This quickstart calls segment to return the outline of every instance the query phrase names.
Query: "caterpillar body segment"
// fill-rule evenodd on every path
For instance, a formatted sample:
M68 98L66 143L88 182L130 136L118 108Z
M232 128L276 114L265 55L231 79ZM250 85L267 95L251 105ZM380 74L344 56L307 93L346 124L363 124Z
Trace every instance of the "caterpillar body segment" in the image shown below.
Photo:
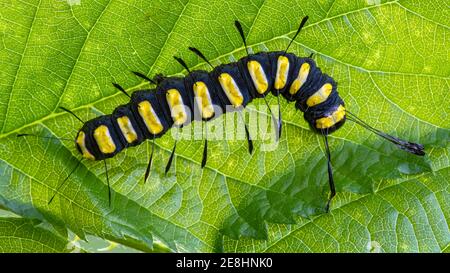
M194 106L193 112L194 116L194 119L199 120L207 121L219 116L219 115L225 111L225 107L219 95L218 85L214 81L209 72L201 70L193 71L186 76L185 81L185 85L187 90L193 89L192 103ZM221 111L217 111L213 108L211 112L211 106L215 106Z

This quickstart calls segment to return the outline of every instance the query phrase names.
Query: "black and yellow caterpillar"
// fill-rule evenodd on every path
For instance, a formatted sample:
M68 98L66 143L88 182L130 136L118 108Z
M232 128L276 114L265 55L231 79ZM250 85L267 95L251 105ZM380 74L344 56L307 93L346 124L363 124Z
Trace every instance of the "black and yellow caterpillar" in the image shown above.
M306 120L315 131L326 135L335 131L345 123L346 117L345 106L337 91L337 84L333 79L318 68L311 57L299 57L285 51L263 52L255 54L249 54L237 61L215 67L209 72L201 70L192 71L185 77L164 77L159 75L152 80L157 85L155 89L138 91L134 92L129 103L116 108L111 115L105 115L86 122L76 137L77 148L86 159L101 160L112 157L126 147L138 145L147 139L159 138L173 126L179 127L189 123L195 118L207 121L227 111L240 110L254 99L264 97L270 92L277 96L282 95L289 101L295 101L295 107L303 112ZM199 55L207 61L203 54L195 48L189 48ZM184 66L184 61L176 58ZM236 23L240 30L240 24ZM217 107L221 110L216 112ZM124 91L121 87L115 86Z
M189 48L214 68L210 71L197 70L192 72L181 58L174 57L189 73L186 77L165 77L158 74L153 80L140 73L135 74L155 84L156 89L136 91L132 95L128 95L123 88L115 83L116 87L130 97L130 102L115 109L112 114L101 116L86 122L76 136L76 147L83 157L90 160L103 160L114 156L125 148L138 145L144 141L161 137L172 127L181 127L195 120L207 121L229 111L240 111L255 98L264 98L270 92L276 96L282 95L287 100L295 103L295 107L304 113L304 117L314 132L324 135L328 162L328 172L331 194L327 206L327 211L331 199L335 194L330 153L326 136L338 129L349 119L397 145L401 148L417 155L424 155L423 145L404 141L384 133L370 126L347 110L337 90L337 83L328 75L322 72L311 57L300 57L287 52L289 45L285 51L264 52L250 54L234 62L213 67L199 50L194 48ZM235 24L247 48L241 24L236 20ZM304 17L289 46L307 21L308 17ZM206 140L203 156L202 167L206 164L207 146ZM251 154L253 145L246 126L246 133ZM166 168L166 173L170 167L175 149L176 143ZM278 118L278 134L281 133L281 111ZM146 180L151 164L151 155L145 178Z
M101 160L112 157L127 147L138 145L147 139L158 138L173 126L181 126L190 123L196 115L188 114L198 112L200 118L206 121L218 115L213 106L218 106L225 112L230 109L240 109L256 98L260 98L271 92L277 95L281 94L290 101L295 101L295 107L304 112L304 117L313 129L323 134L328 134L340 128L345 122L346 117L345 106L337 91L337 85L331 77L322 73L311 58L298 57L293 54L278 51L274 52L253 54L242 58L237 62L220 65L210 72L204 71L193 71L186 78L172 77L161 79L156 89L137 91L132 94L130 102L115 109L111 115L101 116L86 122L79 132L76 138L77 148L85 158L93 160Z

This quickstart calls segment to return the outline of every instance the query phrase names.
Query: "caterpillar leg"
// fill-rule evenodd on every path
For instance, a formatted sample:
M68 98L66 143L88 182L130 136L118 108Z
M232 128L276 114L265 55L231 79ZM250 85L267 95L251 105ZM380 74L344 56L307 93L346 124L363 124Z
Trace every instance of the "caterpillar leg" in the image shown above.
M242 120L243 121L246 135L247 143L248 141L248 146L249 154L252 154L253 150L253 142L251 137L246 123L241 111L238 111L239 115Z
M203 60L213 69L214 69L214 66L212 65L201 51L194 47L189 47L187 48Z
M176 137L174 145L170 156L168 161L166 165L165 172L166 175L170 169L175 153L178 137L178 130L177 132L177 137Z
M278 138L281 138L282 128L282 117L280 103L279 96L277 97L278 103L278 128L277 126L278 130Z
M73 112L66 108L61 106L59 106L60 109L72 115L76 118L82 123L84 124L85 122Z
M236 20L235 22L235 26L238 31L240 35L242 40L243 40L244 45L247 55L249 55L249 53L245 37L242 27L239 21Z
M157 83L142 73L136 71L132 71L132 73L140 78L141 78L147 81L152 84L156 84Z
M124 94L130 98L132 97L126 92L126 91L123 87L116 83L112 83L113 86Z
M280 134L279 129L279 123L280 121L276 119L269 105L265 96L263 96L263 98L267 107L268 108L271 115L272 121L273 122L276 129L275 130L275 138L277 142L279 139Z
M292 43L298 35L306 23L306 22L309 18L309 16L305 16L302 20L296 33L293 37L289 43L287 47L284 51L284 53L286 53L291 45Z
M51 198L49 199L48 204L49 205L53 200L56 195L62 187L68 180L69 178L75 171L79 166L81 162L81 161L82 160L78 161L76 165L65 179L59 184Z
M276 126L277 130L277 141L281 138L282 128L282 117L280 105L280 97L279 90L277 90L277 95L278 113L278 118Z
M25 133L21 133L23 134L17 134L17 137L31 136L45 139L53 139L58 140L73 141L72 139L66 138L55 137L41 136L33 134Z
M328 213L330 209L330 205L333 198L336 194L333 176L331 161L331 157L330 150L329 148L327 135L324 135L327 159L328 177L330 190L330 194L326 207L326 212Z
M144 177L144 183L146 182L150 173L151 168L152 164L153 154L154 152L155 138L153 138L152 145L152 149L148 164L146 170Z
M108 189L108 203L110 207L111 205L111 189L109 180L108 171L106 160L106 159L103 160L104 164L106 177Z
M201 168L204 168L205 164L206 166L207 158L207 139L205 139L204 146L203 155L201 164Z
M202 168L206 165L207 159L207 142L208 144L207 135L207 123L205 123L205 140L204 144L203 155L201 164L201 168Z

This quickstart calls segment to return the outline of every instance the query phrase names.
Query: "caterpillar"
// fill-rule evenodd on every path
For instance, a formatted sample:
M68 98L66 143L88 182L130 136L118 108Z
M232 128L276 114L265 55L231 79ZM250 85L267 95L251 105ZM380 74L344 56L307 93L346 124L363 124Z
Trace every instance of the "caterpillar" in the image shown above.
M235 21L235 25L243 41L247 55L235 62L213 66L201 51L193 47L188 48L212 68L212 71L196 70L192 71L180 57L174 57L189 74L184 77L166 77L160 74L151 79L142 73L132 72L137 76L156 86L155 89L134 91L130 96L120 84L112 83L115 87L131 99L129 103L119 106L109 115L104 115L85 122L68 109L61 107L65 111L71 114L83 123L75 139L76 148L85 160L104 160L109 191L109 203L111 199L106 161L128 147L138 145L147 140L153 140L152 150L144 177L144 182L148 178L153 158L154 140L162 136L173 127L180 128L195 120L207 122L225 113L235 111L240 112L254 99L263 98L268 106L266 96L270 93L278 97L278 106L280 95L288 101L295 103L295 108L301 110L312 131L323 136L326 150L327 168L330 193L325 209L329 211L331 199L336 195L334 184L330 152L327 136L342 127L348 119L381 137L393 143L405 151L421 156L425 155L423 145L402 140L372 127L347 109L337 90L337 84L332 77L322 72L311 56L301 57L287 51L308 20L308 16L304 16L297 31L284 51L261 52L254 54L249 53L242 27L239 21ZM282 120L280 107L277 118L270 112L276 124L276 140L281 136ZM244 122L249 154L253 152L253 143L248 129ZM207 160L207 138L205 138L201 167L205 167ZM169 171L175 152L176 140L164 172ZM66 179L57 189L49 202L51 202Z

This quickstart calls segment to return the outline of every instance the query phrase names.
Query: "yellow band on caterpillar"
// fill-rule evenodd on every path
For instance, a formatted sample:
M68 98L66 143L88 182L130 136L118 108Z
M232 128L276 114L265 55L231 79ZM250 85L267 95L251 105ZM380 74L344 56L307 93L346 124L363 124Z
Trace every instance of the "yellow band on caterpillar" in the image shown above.
M279 90L280 89L284 88L286 84L289 72L289 65L290 67L289 59L285 56L282 55L278 57L277 65L277 69L275 81L275 89Z
M110 134L108 127L105 125L101 125L95 129L94 132L94 138L96 141L100 150L103 154L108 154L112 153L116 150L116 146Z
M85 142L86 136L84 132L82 131L80 131L76 139L76 142L82 153L82 156L87 159L91 160L95 160L95 158L89 151L86 146Z
M250 60L252 61L247 62L247 67L253 82L256 89L259 94L263 94L267 91L268 87L268 81L265 73L260 63L254 60Z
M340 121L345 117L345 110L344 106L340 105L339 105L338 109L335 111L329 116L321 118L316 120L316 128L320 129L324 129L329 128L333 126Z
M293 82L289 90L289 93L294 96L306 81L310 70L310 64L306 62L301 65L297 78L293 81Z
M333 86L329 83L325 83L321 88L308 98L306 104L310 107L314 106L323 102L326 101L330 94L331 94Z
M140 117L141 117L150 133L154 135L158 134L163 130L163 126L160 121L149 101L141 101L138 105L138 110Z
M199 110L203 118L208 119L206 118L211 118L214 114L214 110L209 92L209 91L205 83L201 81L197 81L193 86L196 102L199 108Z
M187 115L183 101L181 95L178 90L174 89L169 89L166 93L166 99L170 109L172 118L176 126L179 126L185 123L187 119Z
M122 133L128 143L132 143L137 140L137 136L136 132L133 127L130 120L127 116L124 116L117 118L117 122Z
M221 86L229 100L232 104L234 107L238 107L242 105L244 100L244 98L239 89L236 83L229 73L223 73L219 75L218 79Z

